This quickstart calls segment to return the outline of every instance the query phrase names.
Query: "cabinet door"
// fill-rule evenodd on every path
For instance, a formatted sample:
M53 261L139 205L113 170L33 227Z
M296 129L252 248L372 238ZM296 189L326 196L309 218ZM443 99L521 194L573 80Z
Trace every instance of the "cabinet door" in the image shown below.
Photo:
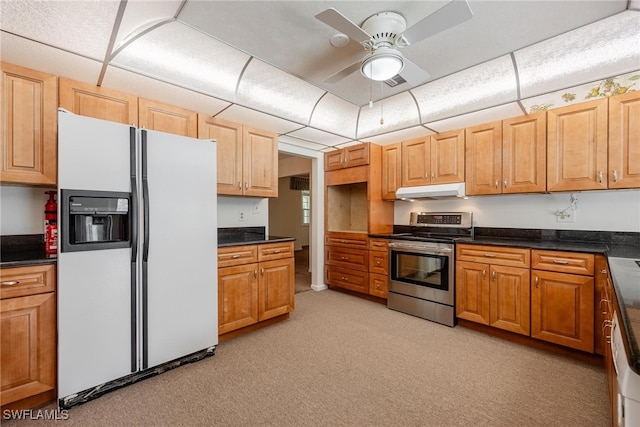
M530 332L530 270L528 269L491 265L490 296L490 325L502 329L528 336Z
M294 259L292 258L278 260L259 263L259 289L258 293L259 297L258 305L259 309L258 316L258 320L261 321L291 312L294 308L295 277L294 270Z
M325 246L325 262L328 264L361 271L367 271L369 264L368 256L370 251L366 250L353 249L333 246Z
M388 275L389 265L389 259L388 252L376 251L369 251L369 272L374 273L381 275Z
M431 146L431 153L430 157L431 163L430 169L431 173L431 184L439 184L463 182L465 178L465 130L459 130L430 136Z
M368 165L370 161L370 144L366 143L362 143L362 144L345 147L343 150L344 162L344 168Z
M622 95L614 96L609 98L609 148L608 187L616 189L621 188L640 188L640 92L635 91Z
M368 294L369 292L369 274L365 271L360 271L329 265L325 265L325 281L328 285L335 286L351 290Z
M431 161L430 137L424 137L416 139L402 142L402 177L401 182L402 186L414 186L427 185L431 183L431 173L430 169Z
M232 122L214 118L200 114L198 117L198 136L202 139L215 139L217 143L217 191L218 195L243 195L242 182L242 168L243 156L242 133L242 125Z
M258 322L258 264L248 264L239 266L222 268L218 269L218 318L219 322L218 331L220 335Z
M1 364L1 381L0 402L2 406L54 390L56 383L55 374L56 370L56 313L55 292L1 300L0 302L0 330L1 344L0 348Z
M551 272L536 270L532 270L531 293L531 336L540 339L565 346L592 353L594 349L594 277Z
M472 263L461 261L456 263L456 314L458 318L469 320L482 324L489 325L490 321L489 315L490 305L489 297L490 289L489 278L490 272L488 264Z
M2 101L0 124L0 131L2 135L0 182L30 184L56 185L57 177L57 77L52 75L2 62L0 63L2 71L2 83L0 87L0 97Z
M329 152L325 153L325 171L329 171L333 170L342 169L344 166L344 154L343 150L339 149L340 150L336 150Z
M501 122L494 122L488 124L467 128L465 132L465 145L466 191L467 195L500 194L502 191L502 168L501 164L502 150L502 129Z
M547 146L547 191L566 191L600 189L607 189L607 140L608 136L607 127L608 118L607 109L607 98L595 101L577 104L548 111L547 116L548 125Z
M243 126L243 190L245 196L274 197L278 197L278 141L277 134L251 128Z
M396 198L396 191L401 185L401 170L402 166L401 149L401 143L397 143L382 147L382 199L392 200Z
M605 318L608 314L608 310L610 306L609 302L609 298L606 291L606 282L609 277L608 272L608 266L604 255L596 255L595 259L594 292L595 296L594 301L594 322L595 326L594 337L594 352L603 356L606 347L608 343L605 344L603 330Z
M60 77L59 82L59 103L61 107L75 114L92 117L99 119L131 125L138 123L138 98L132 95L127 94L80 82Z
M195 138L197 138L198 128L197 113L191 111L186 109L145 99L139 98L139 126L143 128L174 134Z
M546 112L536 113L503 121L502 144L502 193L519 193L542 192L546 191Z
M386 299L388 295L388 276L373 273L369 273L369 294L382 298Z

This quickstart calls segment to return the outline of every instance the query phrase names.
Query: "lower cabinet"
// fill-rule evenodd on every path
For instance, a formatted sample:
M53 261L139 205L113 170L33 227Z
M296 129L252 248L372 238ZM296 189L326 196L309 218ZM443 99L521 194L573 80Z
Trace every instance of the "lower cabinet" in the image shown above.
M593 353L595 332L594 287L594 254L493 246L458 244L456 248L456 314L458 318L467 320L583 351Z
M55 400L56 374L56 323L55 264L34 266L3 268L0 272L2 277L0 283L0 356L1 360L0 369L0 401L3 409L27 409L50 401Z
M529 335L530 329L529 315L530 311L529 282L529 249L516 248L462 245L458 245L457 250L456 275L456 314L458 318L469 320L524 335ZM474 261L491 260L491 263Z
M218 252L218 334L222 335L293 311L294 307L295 277L293 251L293 242L285 242L257 245L248 245L220 248Z

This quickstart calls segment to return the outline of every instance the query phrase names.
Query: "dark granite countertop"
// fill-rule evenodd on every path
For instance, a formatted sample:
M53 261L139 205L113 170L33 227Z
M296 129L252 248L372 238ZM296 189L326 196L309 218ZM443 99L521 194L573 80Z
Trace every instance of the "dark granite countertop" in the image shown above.
M50 255L45 253L44 248L43 234L37 235L9 235L0 237L0 267L12 267L56 263L57 259L56 255Z
M256 227L240 227L218 228L218 247L228 247L244 245L273 243L289 241L295 241L295 238L270 235L266 234L265 227L261 226Z

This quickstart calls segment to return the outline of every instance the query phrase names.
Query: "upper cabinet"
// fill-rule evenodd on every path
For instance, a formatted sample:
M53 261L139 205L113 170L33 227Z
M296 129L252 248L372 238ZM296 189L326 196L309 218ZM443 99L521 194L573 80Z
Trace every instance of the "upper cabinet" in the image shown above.
M547 147L547 191L569 191L607 189L607 146L608 98L582 103L547 111L548 126Z
M401 143L394 143L396 144L387 145L382 147L382 185L381 189L382 193L382 198L386 200L392 200L396 198L396 191L400 188L401 184L402 158L401 160Z
M198 115L198 134L200 138L217 140L217 163L218 195L229 195L267 197L278 197L278 141L276 133L260 130L232 122L203 115Z
M334 170L359 166L368 165L370 161L369 159L370 153L369 144L365 143L362 144L350 146L337 150L325 153L325 171L329 171Z
M465 135L464 130L459 130L402 142L402 186L415 186L463 182L464 178L465 150Z
M97 86L75 81L61 77L59 80L59 106L75 114L131 125L138 123L138 97L124 93L102 88Z
M0 88L0 97L2 101L0 131L2 135L0 182L56 186L57 176L57 77L52 75L2 62L2 84Z
M546 114L543 112L477 126L466 129L466 190L468 195L544 192L546 188L546 171L545 167L546 143Z
M195 138L197 138L198 132L198 128L197 113L186 109L145 99L141 98L138 101L139 126L143 128L174 134Z
M608 187L612 189L640 187L640 91L635 91L626 94L615 96L609 98L609 144Z

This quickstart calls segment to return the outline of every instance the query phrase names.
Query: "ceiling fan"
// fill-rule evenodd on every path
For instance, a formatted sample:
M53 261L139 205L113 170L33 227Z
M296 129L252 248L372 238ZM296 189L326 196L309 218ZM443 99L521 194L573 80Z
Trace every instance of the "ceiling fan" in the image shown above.
M325 83L337 83L359 69L363 76L372 80L381 81L388 80L398 75L412 86L418 85L426 81L429 76L427 72L402 55L399 49L420 41L424 39L463 22L471 18L473 14L466 0L454 0L447 4L410 27L406 29L406 20L401 14L390 11L386 11L375 14L366 19L361 26L357 25L334 8L330 8L316 15L317 19L337 30L363 45L366 54L364 58L325 79Z

